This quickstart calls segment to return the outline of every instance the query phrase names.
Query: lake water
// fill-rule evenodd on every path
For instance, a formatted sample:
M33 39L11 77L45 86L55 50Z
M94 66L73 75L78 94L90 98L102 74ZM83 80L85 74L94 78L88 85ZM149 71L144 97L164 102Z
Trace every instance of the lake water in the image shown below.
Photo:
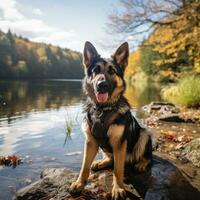
M82 104L85 98L82 92L82 84L81 80L49 80L41 81L37 80L31 81L0 81L0 156L5 156L15 154L20 157L25 158L26 162L17 166L16 168L0 166L0 199L5 200L9 200L15 194L16 190L38 179L43 168L51 167L66 167L76 171L80 169L82 157L84 138L80 128L82 117ZM136 113L140 116L139 108L144 105L152 101L160 100L160 87L150 84L139 84L127 88L126 95ZM66 133L66 124L73 123L72 131L70 139Z

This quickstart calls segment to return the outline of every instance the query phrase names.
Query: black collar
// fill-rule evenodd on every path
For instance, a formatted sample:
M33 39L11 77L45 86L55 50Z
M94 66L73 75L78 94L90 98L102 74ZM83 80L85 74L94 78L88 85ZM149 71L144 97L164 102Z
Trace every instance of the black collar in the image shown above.
M99 105L93 104L92 109L93 111L91 112L95 113L96 116L101 117L107 113L112 112L117 112L118 108L118 105L117 104L113 105L108 105L110 104L106 105Z

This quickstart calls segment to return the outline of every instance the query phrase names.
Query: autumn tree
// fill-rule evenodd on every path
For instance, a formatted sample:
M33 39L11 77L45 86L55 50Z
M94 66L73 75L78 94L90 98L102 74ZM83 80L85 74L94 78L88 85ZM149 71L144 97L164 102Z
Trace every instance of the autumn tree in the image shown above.
M55 46L43 43L32 42L27 39L24 39L21 35L20 37L14 34L9 30L6 34L0 31L0 78L23 78L30 79L37 78L83 78L83 72L81 53L73 51L69 49L65 49Z
M200 71L200 1L198 0L128 0L121 0L122 7L123 8L109 16L109 27L113 32L135 41L138 39L138 44L149 45L154 45L154 51L166 56L161 56L160 58L155 60L155 64L159 66L175 66L183 64L194 66L195 70ZM146 43L143 41L146 36Z
M132 76L133 76L137 73L139 72L141 64L141 51L139 47L137 50L136 50L129 56L128 67L125 71L125 75L126 79L127 79Z
M140 65L142 70L148 75L154 75L158 72L158 68L154 62L156 60L161 58L161 55L157 54L154 50L153 52L154 46L148 45L146 46L141 47L141 62L140 60L141 65Z

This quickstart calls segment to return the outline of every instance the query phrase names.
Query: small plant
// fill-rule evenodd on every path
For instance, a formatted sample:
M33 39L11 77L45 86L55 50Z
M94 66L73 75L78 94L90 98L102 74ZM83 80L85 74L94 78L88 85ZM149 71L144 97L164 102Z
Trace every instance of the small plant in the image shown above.
M65 138L64 145L66 145L67 141L71 140L72 139L71 135L72 135L73 128L76 127L76 130L80 129L81 124L80 124L82 116L80 113L80 111L79 109L76 113L74 110L73 114L66 109L65 125L64 126Z
M166 88L162 91L162 95L164 99L177 105L188 107L199 107L200 105L200 76L190 75L192 76L187 76L179 80L180 81L176 84Z
M70 119L66 119L65 130L66 136L65 137L64 146L68 140L71 139L71 135L73 126L72 120Z
M67 135L70 137L71 136L72 128L72 121L71 120L67 120L66 122L66 126L65 130Z

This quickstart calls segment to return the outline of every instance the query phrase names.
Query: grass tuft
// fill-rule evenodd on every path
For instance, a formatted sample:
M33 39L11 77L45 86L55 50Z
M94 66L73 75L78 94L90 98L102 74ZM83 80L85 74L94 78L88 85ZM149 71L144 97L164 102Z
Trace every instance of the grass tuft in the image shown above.
M68 140L71 140L71 136L73 125L72 120L68 119L66 119L65 129L66 137L65 135L64 146L65 146Z
M187 76L179 80L179 82L173 85L163 89L162 94L163 98L168 101L177 105L188 107L199 107L200 105L200 76L190 75L192 76Z

